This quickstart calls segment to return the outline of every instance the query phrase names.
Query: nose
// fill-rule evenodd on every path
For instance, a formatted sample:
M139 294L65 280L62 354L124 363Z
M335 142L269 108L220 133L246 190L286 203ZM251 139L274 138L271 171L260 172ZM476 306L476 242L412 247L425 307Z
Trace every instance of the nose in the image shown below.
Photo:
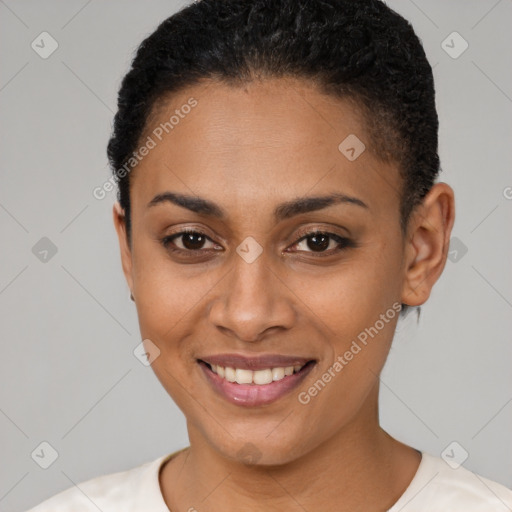
M294 322L296 313L293 301L293 293L287 286L283 277L278 275L277 271L269 266L267 259L263 253L254 261L249 263L235 253L232 269L223 281L223 285L218 295L214 300L209 312L209 321L225 334L246 342L255 342L260 341L271 332L290 329Z

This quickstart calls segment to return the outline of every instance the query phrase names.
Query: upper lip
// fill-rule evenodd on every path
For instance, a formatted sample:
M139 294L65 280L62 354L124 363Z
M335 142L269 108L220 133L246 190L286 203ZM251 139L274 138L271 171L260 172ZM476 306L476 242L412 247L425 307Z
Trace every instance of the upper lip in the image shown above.
M256 356L250 356L231 353L233 354L219 354L201 357L197 359L212 365L218 365L222 367L227 367L251 370L257 370L280 367L285 367L299 365L303 365L314 359L304 357L275 354L264 354Z

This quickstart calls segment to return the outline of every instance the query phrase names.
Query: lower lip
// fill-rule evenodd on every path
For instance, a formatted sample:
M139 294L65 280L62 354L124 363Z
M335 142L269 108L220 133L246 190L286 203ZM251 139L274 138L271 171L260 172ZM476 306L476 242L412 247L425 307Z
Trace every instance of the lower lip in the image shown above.
M238 405L255 407L272 403L288 393L299 385L309 373L316 363L309 363L303 367L300 371L276 381L264 385L232 383L221 377L210 369L204 362L198 362L208 381L217 392L230 402Z

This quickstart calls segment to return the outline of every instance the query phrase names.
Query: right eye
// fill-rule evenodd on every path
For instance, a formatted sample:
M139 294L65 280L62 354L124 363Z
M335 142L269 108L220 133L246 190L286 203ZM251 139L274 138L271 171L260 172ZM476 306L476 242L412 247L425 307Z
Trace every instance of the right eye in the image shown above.
M217 250L219 249L215 249L216 244L204 233L196 229L189 229L164 237L161 241L162 244L166 249L172 253L176 253L188 256L195 256L202 252L209 251L212 249ZM208 240L214 247L211 247L205 250L204 245ZM176 245L175 240L180 242Z

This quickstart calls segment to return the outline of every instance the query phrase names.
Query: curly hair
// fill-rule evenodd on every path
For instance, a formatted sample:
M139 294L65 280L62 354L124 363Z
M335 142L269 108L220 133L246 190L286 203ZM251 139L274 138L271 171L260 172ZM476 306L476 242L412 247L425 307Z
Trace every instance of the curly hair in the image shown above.
M122 81L118 97L118 107L107 152L111 167L118 186L118 199L125 213L128 240L130 241L130 221L129 172L118 172L132 156L159 101L178 91L208 78L232 85L242 85L261 77L293 77L310 81L323 92L337 98L351 99L361 110L372 151L383 161L396 163L402 180L397 195L400 200L400 224L404 233L412 211L431 188L440 169L438 153L438 127L433 76L423 48L410 23L380 0L201 0L190 4L164 21L138 47L130 69Z

